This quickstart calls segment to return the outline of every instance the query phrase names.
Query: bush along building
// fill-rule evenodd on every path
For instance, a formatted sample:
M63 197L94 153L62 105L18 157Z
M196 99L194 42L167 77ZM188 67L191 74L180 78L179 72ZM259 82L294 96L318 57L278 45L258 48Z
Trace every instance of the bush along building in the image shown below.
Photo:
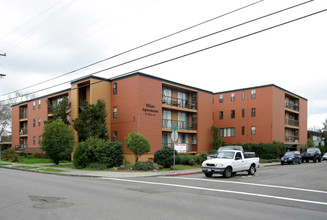
M43 130L43 122L52 118L51 108L59 104L65 96L72 103L67 111L70 115L69 122L78 117L85 101L94 105L98 99L104 100L107 114L106 125L109 132L109 140L124 143L124 157L131 162L135 159L133 153L126 148L125 139L131 131L139 132L147 138L151 146L151 151L147 154L142 156L141 160L152 159L155 152L165 146L172 146L171 136L172 128L177 129L178 135L177 143L186 147L186 152L194 154L210 151L212 138L211 125L218 126L220 137L227 143L235 144L256 143L270 143L277 141L285 143L288 149L293 150L303 147L307 141L307 100L293 93L272 84L263 86L216 93L145 74L139 72L128 75L119 76L108 79L92 76L88 76L71 81L71 88L66 90L17 104L12 107L12 147L24 149L28 152L40 151L40 143ZM75 131L75 141L79 140Z

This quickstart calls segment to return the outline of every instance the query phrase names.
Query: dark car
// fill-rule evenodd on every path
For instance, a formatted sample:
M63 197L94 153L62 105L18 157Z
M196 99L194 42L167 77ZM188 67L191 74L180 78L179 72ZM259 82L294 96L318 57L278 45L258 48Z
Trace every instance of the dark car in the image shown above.
M301 155L299 151L288 151L290 152L286 152L285 154L281 159L281 165L283 165L287 163L288 164L292 164L297 163L301 164L302 160L302 159Z
M321 162L322 158L321 152L319 148L307 148L307 150L306 151L302 153L302 162L307 161L305 162L309 162L309 160L313 160L314 163L319 162Z

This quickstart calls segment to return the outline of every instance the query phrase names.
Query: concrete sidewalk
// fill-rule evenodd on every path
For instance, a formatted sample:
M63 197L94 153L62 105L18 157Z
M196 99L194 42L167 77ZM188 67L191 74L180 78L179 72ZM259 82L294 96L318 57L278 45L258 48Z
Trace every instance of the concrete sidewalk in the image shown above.
M90 177L97 177L120 178L127 178L140 177L163 176L172 176L187 175L203 173L202 172L201 168L184 170L179 170L173 171L175 170L165 171L108 171L103 171L85 170L68 168L58 167L51 167L52 164L30 164L12 163L9 165L0 165L0 168L14 169L19 170L31 172L43 173L57 175L67 176ZM64 171L62 172L52 172L40 171L36 169L31 169L15 168L15 166L27 166L41 168L51 168L56 169ZM271 163L267 164L260 164L260 169L263 167L268 167L273 166L280 165L280 163Z

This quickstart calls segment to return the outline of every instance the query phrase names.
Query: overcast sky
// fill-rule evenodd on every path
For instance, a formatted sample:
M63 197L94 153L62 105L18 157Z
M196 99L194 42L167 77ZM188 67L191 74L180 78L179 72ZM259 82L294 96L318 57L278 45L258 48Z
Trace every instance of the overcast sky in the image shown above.
M203 1L187 0L102 0L28 0L0 0L0 54L7 53L6 57L0 55L0 74L7 74L0 81L0 95L15 91L69 72L128 50L253 3L257 3L194 28L142 48L46 83L20 91L26 93L33 92L58 84L62 85L35 93L37 97L70 87L69 81L124 62L245 22L306 1L298 0L208 0ZM327 117L327 62L326 58L327 46L327 11L282 26L227 43L226 42L327 8L327 0L316 0L297 7L200 40L126 65L96 74L96 76L108 78L143 68L147 66L218 44L225 44L177 60L141 70L144 73L214 92L230 90L270 84L275 84L298 95L308 99L308 128L320 128ZM1 96L0 100L6 99L6 96Z

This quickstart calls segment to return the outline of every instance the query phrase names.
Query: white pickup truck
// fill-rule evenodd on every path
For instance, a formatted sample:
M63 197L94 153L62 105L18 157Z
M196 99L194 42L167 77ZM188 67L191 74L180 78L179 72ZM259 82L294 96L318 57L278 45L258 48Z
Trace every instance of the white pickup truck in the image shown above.
M243 152L238 150L223 150L225 151L218 152L217 158L207 160L202 163L202 171L207 177L211 177L214 174L223 174L224 177L229 178L233 175L234 175L238 172L247 171L249 175L254 175L254 172L255 174L257 168L259 168L259 159L258 157L248 158L244 158Z

